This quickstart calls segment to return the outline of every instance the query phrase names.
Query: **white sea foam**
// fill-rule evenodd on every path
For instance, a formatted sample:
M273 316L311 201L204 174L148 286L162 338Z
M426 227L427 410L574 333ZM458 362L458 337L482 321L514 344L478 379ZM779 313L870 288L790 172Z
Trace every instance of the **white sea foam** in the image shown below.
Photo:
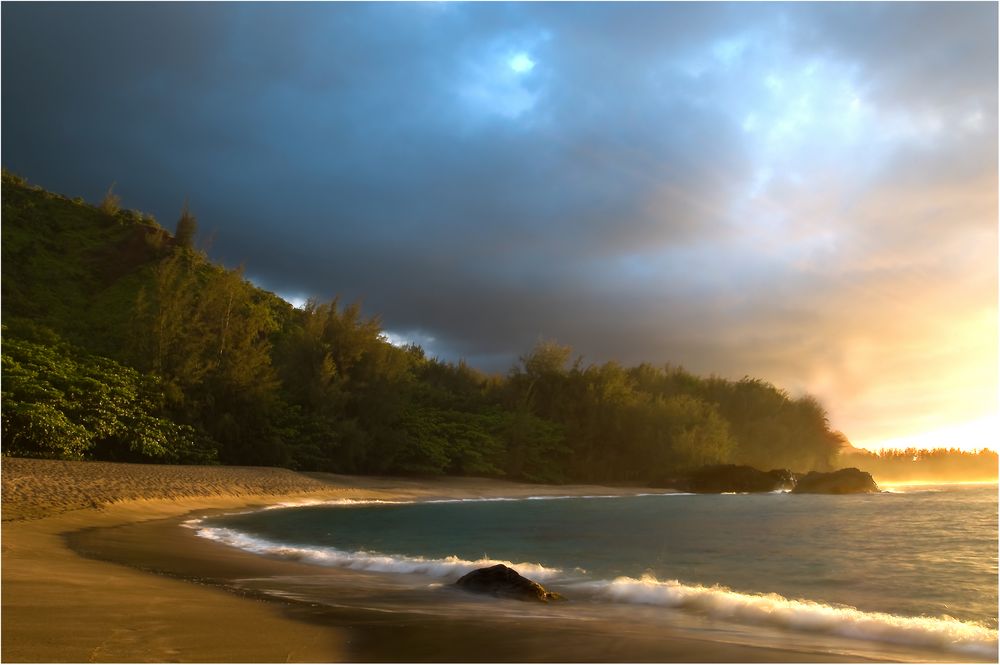
M640 493L632 496L644 497L649 496L694 496L696 493L686 492L672 491L670 492L644 493Z
M697 610L719 618L772 625L788 629L818 632L858 639L948 649L977 656L996 657L998 645L996 630L980 624L950 618L908 617L876 612L867 612L844 606L833 606L806 600L791 600L777 594L749 594L737 592L721 586L710 587L685 585L675 580L661 581L650 575L639 579L623 577L591 584L599 594L616 601Z
M584 499L629 498L651 496L674 496L689 495L688 493L667 492L661 493L615 494L591 495L537 495L522 497L481 497L422 500L421 503L430 503L434 504L443 503L497 502L537 501L546 500Z
M284 502L280 502L252 510L225 514L243 514L253 512L279 509L324 506L344 506L399 505L457 503L502 502L511 502L545 500L624 498L655 496L688 496L692 493L672 492L657 493L586 495L536 495L521 497L473 497L459 498L392 500L374 499L306 499Z
M402 501L367 499L336 499L330 500L304 499L295 501L281 502L251 509L231 511L220 514L224 516L235 516L280 509L325 506L364 506L380 504L404 504L415 503L411 501ZM206 518L190 518L181 525L190 528L198 528Z
M325 506L351 506L384 505L404 504L413 503L412 501L367 499L334 499L330 500L310 499L277 503L266 506L259 510L269 510L302 507Z
M258 554L299 560L313 564L376 572L421 574L438 579L452 580L474 569L501 563L516 569L529 578L549 582L554 579L582 590L589 587L598 596L618 602L656 605L700 612L717 618L778 627L789 630L808 631L864 640L945 649L979 657L996 658L998 645L997 630L986 625L945 617L912 617L865 611L845 606L833 606L813 601L788 599L777 594L751 594L738 592L721 586L685 585L676 580L661 581L649 575L641 578L620 577L610 581L578 582L581 568L568 578L564 571L537 563L514 563L485 557L473 561L457 557L431 558L363 551L345 551L330 547L290 545L255 537L233 529L206 526L201 518L188 520L184 525L196 530L199 536ZM545 500L577 498L613 498L638 495L541 495L526 497L481 497L458 499L385 501L356 499L310 500L272 505L264 510L305 506L350 506L357 505ZM641 494L637 496L688 496L688 493L671 492L660 494Z
M192 520L188 525L198 530L196 535L257 554L296 560L318 565L376 572L421 574L439 578L457 578L466 573L481 567L503 564L515 569L522 574L535 580L548 580L560 574L560 569L547 567L541 564L524 562L516 563L504 560L496 560L485 557L477 560L468 560L453 556L442 558L428 558L417 556L393 555L364 551L345 551L330 547L290 545L252 536L237 530L220 527L204 527Z

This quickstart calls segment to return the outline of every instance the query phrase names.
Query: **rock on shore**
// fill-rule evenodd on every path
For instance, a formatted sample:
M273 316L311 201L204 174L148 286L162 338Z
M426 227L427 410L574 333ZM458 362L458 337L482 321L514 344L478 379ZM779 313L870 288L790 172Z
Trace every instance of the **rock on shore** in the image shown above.
M780 491L790 491L797 493L847 494L880 492L871 475L856 468L846 468L830 472L813 471L806 474L794 473L786 469L763 471L746 465L720 464L701 467L682 476L666 479L658 484L682 491L696 493L756 493Z
M765 472L749 466L728 464L703 467L674 482L674 487L679 490L697 493L752 492L767 492L791 489L795 484L794 475L787 469L777 469Z
M477 569L461 577L455 584L460 588L467 591L523 600L546 602L553 600L564 600L560 594L548 591L539 584L522 576L514 570L502 564L498 564L491 567Z
M849 494L858 493L878 493L879 489L870 474L852 467L826 473L813 471L800 478L793 489L793 493Z

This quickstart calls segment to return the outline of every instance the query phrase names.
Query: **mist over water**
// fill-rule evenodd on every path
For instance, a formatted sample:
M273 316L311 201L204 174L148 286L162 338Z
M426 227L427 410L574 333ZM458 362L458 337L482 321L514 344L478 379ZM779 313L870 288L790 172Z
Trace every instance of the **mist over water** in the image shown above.
M600 497L537 501L474 501L426 503L313 505L214 518L194 525L201 535L260 554L289 557L316 564L377 572L412 573L446 583L477 567L501 561L575 599L679 609L725 620L881 642L950 649L964 654L989 656L997 651L997 486L896 487L892 493L846 496L769 494L759 495L657 495L615 498Z

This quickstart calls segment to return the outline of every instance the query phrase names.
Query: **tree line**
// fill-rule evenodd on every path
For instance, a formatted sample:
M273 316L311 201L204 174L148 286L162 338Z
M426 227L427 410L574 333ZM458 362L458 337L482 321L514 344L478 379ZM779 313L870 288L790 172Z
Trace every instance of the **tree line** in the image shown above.
M998 476L998 453L986 448L976 451L970 451L954 448L925 449L907 448L903 449L888 449L875 452L857 449L842 453L837 462L844 466L854 466L868 470L879 482L934 481L996 481Z
M311 301L299 310L248 282L241 272L213 264L194 245L198 224L185 203L175 234L166 233L151 217L102 202L98 207L40 190L5 172L3 188L3 451L9 455L152 462L276 465L299 469L363 474L478 475L544 482L593 481L645 484L703 464L730 462L803 471L829 468L846 439L831 428L824 408L812 397L794 398L764 380L700 377L674 366L585 363L566 346L544 341L521 357L505 375L485 374L467 365L428 357L420 347L390 345L377 317L366 317L357 304Z

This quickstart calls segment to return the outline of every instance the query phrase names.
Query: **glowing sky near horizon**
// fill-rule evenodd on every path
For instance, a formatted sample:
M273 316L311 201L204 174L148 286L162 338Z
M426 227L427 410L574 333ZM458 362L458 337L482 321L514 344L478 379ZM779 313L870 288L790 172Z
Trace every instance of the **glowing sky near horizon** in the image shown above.
M890 439L881 439L868 443L866 447L873 450L917 448L929 449L946 448L955 448L967 451L976 451L986 448L997 450L998 438L1000 438L1000 416L992 415L983 418L951 425L935 430L921 432ZM859 442L854 445L863 444L865 442Z
M4 165L53 190L98 200L112 180L127 204L155 213L168 227L187 195L205 231L214 231L213 257L244 265L256 283L301 302L308 297L362 301L397 341L429 340L434 354L502 372L540 338L557 338L591 361L674 363L703 374L762 377L794 394L813 393L827 406L832 424L859 446L965 439L997 448L997 7L992 3L894 3L374 3L87 4L5 3L2 7Z

